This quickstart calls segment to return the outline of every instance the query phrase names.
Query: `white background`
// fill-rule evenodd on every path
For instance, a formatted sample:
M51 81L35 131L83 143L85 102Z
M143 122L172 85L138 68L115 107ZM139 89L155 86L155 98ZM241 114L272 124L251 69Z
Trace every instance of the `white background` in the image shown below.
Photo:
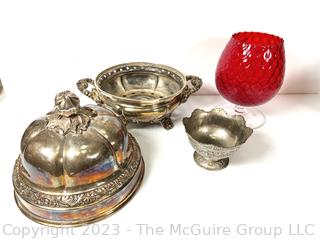
M225 45L233 33L240 31L259 31L272 33L284 37L287 57L286 79L282 91L288 93L319 92L320 63L319 44L320 40L319 27L320 22L318 1L281 1L277 0L259 1L249 0L231 1L174 1L170 0L152 1L143 0L125 1L88 1L76 0L72 1L60 0L50 1L36 0L21 1L11 0L6 1L0 0L0 75L10 91L16 91L12 88L24 88L31 93L35 88L42 90L43 94L55 94L58 90L74 87L76 80L86 77L94 78L101 70L116 64L132 61L146 61L170 65L187 74L200 75L206 81L201 93L211 93L215 91L214 82L214 74L217 61Z
M134 61L146 61L170 65L187 74L194 74L203 78L204 86L199 93L208 96L194 97L175 112L175 128L168 132L158 127L131 130L139 142L147 165L145 178L141 189L128 205L120 211L99 224L120 224L124 229L131 228L137 223L151 223L163 226L172 223L235 226L241 223L253 224L261 226L278 225L285 227L290 223L319 224L319 173L318 147L320 100L318 95L278 96L262 107L268 118L267 124L256 132L234 158L229 167L221 172L209 172L197 167L192 160L193 151L187 140L180 120L184 116L189 116L193 109L197 107L209 110L222 99L211 94L216 93L214 85L215 66L220 54L232 33L247 30L268 32L284 37L287 57L287 72L281 93L316 93L320 91L319 12L317 1L200 1L138 1L58 1L33 1L0 0L0 75L7 95L0 103L0 177L1 181L0 205L2 212L0 216L0 235L4 235L2 227L9 223L14 227L40 227L21 215L14 202L11 176L14 162L19 152L19 143L24 130L31 121L52 109L54 96L58 92L69 89L80 95L75 85L78 79L86 77L94 78L103 69L119 63ZM87 239L79 229L74 237L70 236L65 239ZM91 103L89 99L81 96L82 104ZM5 235L6 239L20 239L20 237ZM144 239L135 233L131 233L132 238ZM252 239L270 239L259 236L253 236ZM131 234L126 232L117 238ZM318 226L318 239L320 236L320 226ZM233 236L228 239L235 239L240 236Z

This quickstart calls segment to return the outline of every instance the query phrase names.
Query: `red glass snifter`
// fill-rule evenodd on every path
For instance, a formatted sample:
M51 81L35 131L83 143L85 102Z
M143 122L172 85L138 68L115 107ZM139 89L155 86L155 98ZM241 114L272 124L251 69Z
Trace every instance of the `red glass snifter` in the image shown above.
M285 59L284 42L282 38L271 34L256 32L240 32L233 35L223 51L218 63L216 70L216 86L220 94L226 99L237 105L232 108L233 113L243 114L248 124L252 128L258 128L264 124L265 118L262 112L254 108L245 108L259 105L265 103L277 94L283 82L285 71ZM230 108L224 107L228 111L230 112Z

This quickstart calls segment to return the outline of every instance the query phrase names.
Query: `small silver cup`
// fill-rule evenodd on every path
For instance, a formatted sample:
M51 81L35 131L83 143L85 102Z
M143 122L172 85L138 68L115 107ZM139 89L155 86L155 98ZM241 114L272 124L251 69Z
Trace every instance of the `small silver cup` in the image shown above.
M253 131L251 128L247 127L244 118L240 115L229 116L222 108L216 108L208 112L198 109L194 110L190 118L183 118L183 123L190 142L195 150L194 155L194 159L197 164L202 167L209 170L219 170L225 168L229 162L229 156L240 148L240 147L251 135Z

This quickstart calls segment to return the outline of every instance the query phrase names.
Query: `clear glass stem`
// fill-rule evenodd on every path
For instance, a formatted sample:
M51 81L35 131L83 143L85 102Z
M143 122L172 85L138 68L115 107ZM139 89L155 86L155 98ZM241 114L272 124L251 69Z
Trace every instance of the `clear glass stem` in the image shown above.
M247 112L246 108L242 106L238 105L235 105L234 107L234 111L239 114L245 115Z
M235 115L236 114L241 115L245 118L247 126L252 128L255 129L259 128L264 125L264 124L266 120L265 116L259 109L252 107L245 107L238 105L227 104L229 103L225 104L219 104L215 107L220 107L224 109L227 113L231 115Z

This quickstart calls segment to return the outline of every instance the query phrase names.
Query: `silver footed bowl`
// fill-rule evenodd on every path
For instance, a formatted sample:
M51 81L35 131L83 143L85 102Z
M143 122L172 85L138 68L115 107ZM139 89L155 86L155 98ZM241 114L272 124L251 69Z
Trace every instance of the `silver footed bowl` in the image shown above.
M190 95L199 90L202 85L202 80L194 76L186 76L177 70L171 67L163 65L143 62L133 62L114 66L103 71L94 80L87 78L78 81L77 85L79 90L85 95L91 98L99 104L111 107L124 119L128 122L139 123L160 123L166 129L170 129L174 126L170 117L173 111L182 103L186 102Z
M194 159L199 166L209 170L219 170L225 168L229 162L229 156L240 148L240 147L251 135L253 131L252 129L246 126L245 119L240 115L229 116L222 108L215 108L208 112L198 109L194 110L191 116L183 119L183 123L190 142L195 150L194 155Z

